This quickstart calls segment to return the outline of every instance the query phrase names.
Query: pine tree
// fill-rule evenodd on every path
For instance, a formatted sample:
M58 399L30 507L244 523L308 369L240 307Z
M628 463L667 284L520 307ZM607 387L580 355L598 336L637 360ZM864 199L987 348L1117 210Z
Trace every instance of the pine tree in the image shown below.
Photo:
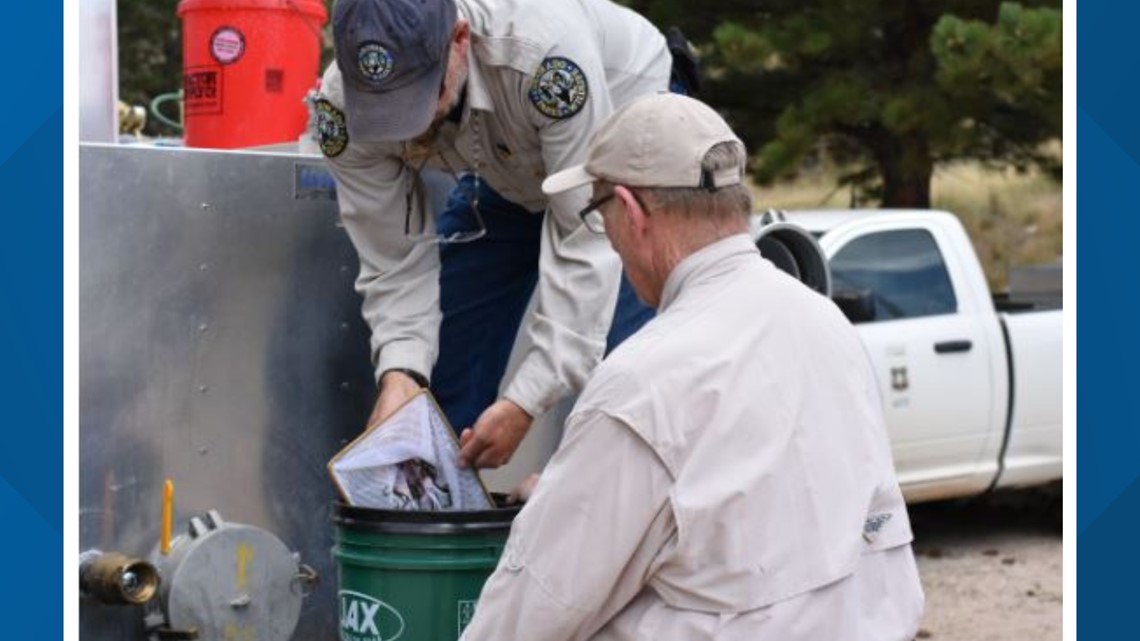
M968 157L995 166L1042 167L1060 177L1059 158L1041 151L1043 142L1061 138L1062 65L1060 0L1029 1L1032 7L992 0L772 0L682 4L677 0L629 1L630 5L661 25L678 24L704 54L705 86L701 98L723 111L754 153L753 172L763 182L794 172L807 157L825 148L832 156L866 166L844 177L889 206L927 207L930 203L930 179L936 163Z

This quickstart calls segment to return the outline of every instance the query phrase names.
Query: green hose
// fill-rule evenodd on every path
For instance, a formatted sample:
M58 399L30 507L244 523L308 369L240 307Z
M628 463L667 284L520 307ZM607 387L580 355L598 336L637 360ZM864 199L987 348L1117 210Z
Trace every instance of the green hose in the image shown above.
M155 118L164 124L181 132L183 130L182 117L182 112L183 90L162 94L154 98L150 103L149 107L151 112ZM179 106L179 117L178 121L169 118L161 112L161 106L166 103L177 99Z

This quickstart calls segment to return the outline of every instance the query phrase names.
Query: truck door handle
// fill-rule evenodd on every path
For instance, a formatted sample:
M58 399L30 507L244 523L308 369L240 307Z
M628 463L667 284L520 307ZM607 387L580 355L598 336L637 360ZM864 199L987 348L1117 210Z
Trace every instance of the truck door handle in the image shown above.
M952 340L935 343L934 348L936 353L941 354L961 352L967 352L971 350L973 343L969 340Z

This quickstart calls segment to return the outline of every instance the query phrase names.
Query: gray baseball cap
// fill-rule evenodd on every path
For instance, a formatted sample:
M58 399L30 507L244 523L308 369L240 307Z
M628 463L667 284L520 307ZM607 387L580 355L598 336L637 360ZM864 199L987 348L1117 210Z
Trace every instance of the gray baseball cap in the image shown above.
M446 69L451 38L457 19L455 0L336 0L333 11L333 28L336 59L343 78L348 133L351 138L361 141L407 140L427 131L439 100L440 89Z
M630 187L698 187L713 188L742 183L745 163L744 145L727 124L712 108L695 99L671 93L663 93L638 98L612 114L593 135L589 143L586 163L552 174L543 181L542 188L547 195L557 194L601 180ZM740 165L720 170L714 175L705 175L700 164L707 152L715 145L723 142L734 142L740 145Z

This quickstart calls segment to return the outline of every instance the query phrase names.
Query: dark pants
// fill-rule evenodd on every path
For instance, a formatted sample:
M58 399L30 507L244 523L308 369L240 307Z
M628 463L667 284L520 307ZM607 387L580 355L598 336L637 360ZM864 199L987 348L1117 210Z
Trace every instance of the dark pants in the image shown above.
M472 242L440 245L440 289L442 318L438 359L431 377L431 389L456 432L471 426L483 410L495 401L523 315L536 285L543 215L536 215L505 199L481 181L478 196L478 208L488 231L483 237ZM652 318L655 311L639 302L623 273L617 305L607 340L607 353ZM479 225L470 206L476 185L473 175L460 177L435 225L440 235L478 229ZM582 292L583 296L598 295L594 292Z

